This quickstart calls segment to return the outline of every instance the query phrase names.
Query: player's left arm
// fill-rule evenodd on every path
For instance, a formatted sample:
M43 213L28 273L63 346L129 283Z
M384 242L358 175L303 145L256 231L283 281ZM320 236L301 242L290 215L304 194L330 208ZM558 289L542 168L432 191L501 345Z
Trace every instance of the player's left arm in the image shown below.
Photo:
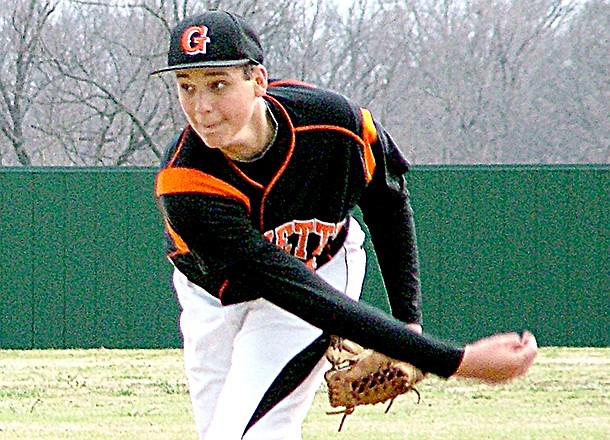
M409 324L414 331L421 332L422 316L422 304L419 259L413 211L404 176L409 168L409 164L391 137L380 124L375 123L377 135L375 142L371 144L376 163L374 175L359 203L363 213L363 218L369 230L387 291L393 316Z

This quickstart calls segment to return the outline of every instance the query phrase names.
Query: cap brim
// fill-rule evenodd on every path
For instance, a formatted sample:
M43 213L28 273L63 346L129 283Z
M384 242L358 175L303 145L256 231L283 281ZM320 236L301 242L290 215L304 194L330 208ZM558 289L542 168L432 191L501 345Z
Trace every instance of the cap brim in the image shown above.
M165 72L172 71L189 69L208 68L213 68L232 67L249 64L260 64L256 61L251 59L241 59L239 60L206 61L204 62L192 63L180 64L159 69L151 72L149 75L154 75Z

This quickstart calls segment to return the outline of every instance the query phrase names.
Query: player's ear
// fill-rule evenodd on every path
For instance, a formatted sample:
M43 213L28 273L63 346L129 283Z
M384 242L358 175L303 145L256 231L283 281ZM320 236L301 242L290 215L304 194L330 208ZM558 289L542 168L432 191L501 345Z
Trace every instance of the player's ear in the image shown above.
M268 73L266 69L263 65L259 64L252 67L252 73L255 84L255 90L256 96L261 96L265 95L267 90L268 84Z

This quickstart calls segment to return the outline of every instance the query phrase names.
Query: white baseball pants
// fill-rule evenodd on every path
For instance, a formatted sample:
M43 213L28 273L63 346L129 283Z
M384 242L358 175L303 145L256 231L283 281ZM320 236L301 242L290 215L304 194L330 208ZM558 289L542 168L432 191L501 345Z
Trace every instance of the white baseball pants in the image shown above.
M182 273L175 271L173 281L182 310L180 324L184 342L184 361L199 440L301 440L301 425L322 382L328 363L320 353L322 331L299 318L262 299L222 307L218 299L187 280ZM366 266L366 256L363 247L365 235L357 221L351 218L346 242L333 259L318 269L317 274L338 290L358 301L362 290Z

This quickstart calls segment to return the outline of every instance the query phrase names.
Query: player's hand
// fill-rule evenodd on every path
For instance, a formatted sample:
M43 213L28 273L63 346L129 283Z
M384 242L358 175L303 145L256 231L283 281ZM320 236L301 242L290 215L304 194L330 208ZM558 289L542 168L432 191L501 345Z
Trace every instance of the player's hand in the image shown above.
M466 345L463 359L454 375L455 377L472 378L492 383L502 383L516 378L525 375L532 365L537 354L537 341L533 334L527 331L521 336L516 333L497 334L477 341L471 344Z

